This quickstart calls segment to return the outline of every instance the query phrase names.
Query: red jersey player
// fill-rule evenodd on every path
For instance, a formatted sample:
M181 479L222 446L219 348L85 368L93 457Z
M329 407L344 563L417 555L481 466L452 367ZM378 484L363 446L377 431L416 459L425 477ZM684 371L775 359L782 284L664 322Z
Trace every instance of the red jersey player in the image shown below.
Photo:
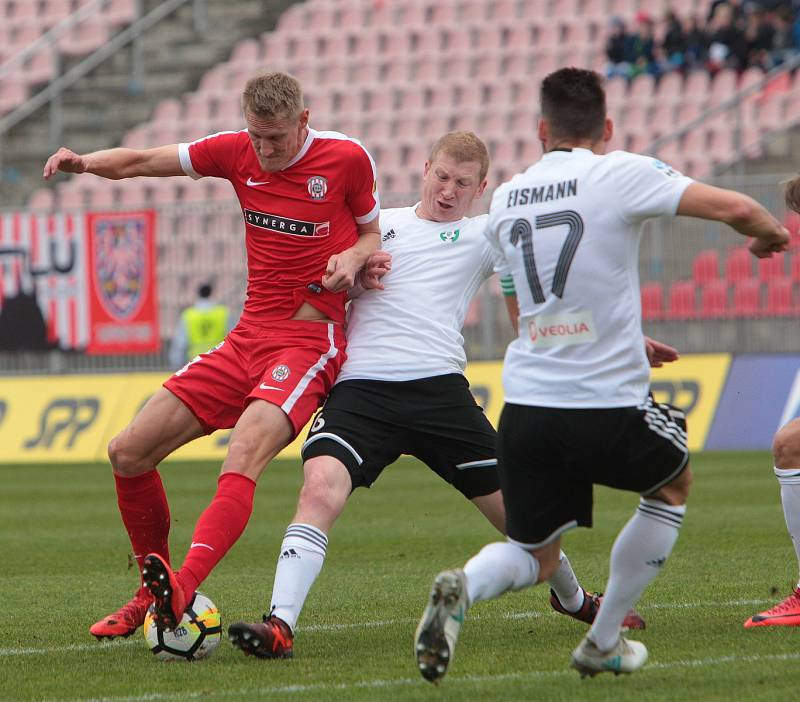
M343 327L345 293L379 242L379 203L374 162L361 144L340 134L311 130L299 83L286 73L268 73L249 80L241 98L247 129L239 132L222 132L188 144L175 144L144 150L114 148L80 156L63 147L48 159L43 172L46 179L59 171L94 174L114 179L138 176L214 176L228 179L234 186L244 215L248 269L247 299L240 322L218 347L198 356L166 381L126 428L108 444L120 511L142 574L142 585L130 602L89 628L96 637L128 636L142 624L147 607L154 601L158 627L174 628L197 587L241 535L250 516L256 482L268 462L294 438L326 396L346 355ZM189 551L179 572L171 571L168 552L169 507L156 465L179 446L217 429L234 427L213 500L197 522Z

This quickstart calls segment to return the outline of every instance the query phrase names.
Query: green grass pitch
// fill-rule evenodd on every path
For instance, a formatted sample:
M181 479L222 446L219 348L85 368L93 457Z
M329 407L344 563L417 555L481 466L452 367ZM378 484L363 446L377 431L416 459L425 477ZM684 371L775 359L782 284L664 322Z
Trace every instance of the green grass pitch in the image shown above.
M88 635L87 626L128 599L138 581L128 562L129 545L118 517L110 469L102 465L2 466L0 497L0 700L139 702L197 700L560 700L789 700L797 697L800 629L743 630L743 619L786 595L797 574L794 554L784 523L769 454L707 454L694 457L695 485L681 537L663 573L646 592L639 607L649 626L636 636L650 647L649 667L635 675L582 680L567 667L570 652L583 635L584 626L550 611L544 586L510 595L470 609L450 672L438 688L422 680L412 657L412 636L433 576L442 568L460 565L484 544L499 537L472 506L415 460L403 460L388 469L372 490L359 490L331 534L327 562L301 616L293 661L267 661L245 658L224 639L214 656L203 662L163 664L153 658L139 633L127 641L100 644ZM221 609L224 624L259 617L268 605L273 571L284 530L292 515L302 474L296 462L276 462L263 476L248 531L202 587ZM597 489L594 529L569 532L563 544L586 588L603 587L612 538L635 509L636 496ZM194 522L213 494L217 464L171 464L162 470L173 513L172 550L178 563L186 551Z

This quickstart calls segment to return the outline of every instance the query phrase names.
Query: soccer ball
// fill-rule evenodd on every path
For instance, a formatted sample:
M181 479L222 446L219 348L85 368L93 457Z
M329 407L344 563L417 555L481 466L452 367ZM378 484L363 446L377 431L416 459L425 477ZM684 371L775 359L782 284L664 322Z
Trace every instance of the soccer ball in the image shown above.
M159 631L153 620L154 605L150 607L146 615L143 629L146 642L153 653L159 660L166 661L186 660L191 661L208 657L220 643L222 630L220 613L212 601L200 592L195 592L179 625L172 631Z

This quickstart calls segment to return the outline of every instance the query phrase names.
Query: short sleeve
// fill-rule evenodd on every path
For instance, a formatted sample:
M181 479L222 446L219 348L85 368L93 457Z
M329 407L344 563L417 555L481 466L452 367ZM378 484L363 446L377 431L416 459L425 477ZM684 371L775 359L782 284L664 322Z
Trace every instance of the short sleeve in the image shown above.
M377 174L375 164L371 156L363 146L354 141L356 147L350 165L349 187L346 196L346 203L358 224L364 224L373 220L379 215L380 203L377 187Z
M490 245L494 270L501 279L512 275L510 267L500 244L497 230L498 226L496 214L496 202L503 202L503 185L497 189L493 195L489 215L484 232L484 234Z
M631 222L638 222L650 218L665 215L674 216L685 189L694 181L658 159L625 152L615 152L615 160L612 165L612 176L615 186L620 212L625 219Z
M179 154L181 166L184 172L195 180L207 176L224 178L230 180L234 172L238 153L240 146L242 132L221 132L200 139L190 143L179 143Z

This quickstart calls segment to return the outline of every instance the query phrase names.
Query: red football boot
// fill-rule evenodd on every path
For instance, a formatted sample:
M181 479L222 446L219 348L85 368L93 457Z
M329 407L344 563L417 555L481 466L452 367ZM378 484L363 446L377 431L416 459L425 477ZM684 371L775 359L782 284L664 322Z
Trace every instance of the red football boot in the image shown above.
M164 558L152 552L145 557L142 569L142 577L144 584L149 590L154 600L155 610L153 614L153 621L158 629L169 631L175 629L182 619L187 604L185 596L175 574Z
M791 595L770 609L754 615L744 622L744 628L750 628L768 626L800 626L800 588L795 588Z
M153 603L153 598L147 587L141 586L130 601L114 613L108 615L90 627L90 633L99 640L105 638L112 639L118 636L127 637L134 633L143 624L148 607Z
M602 601L602 593L589 592L584 590L584 601L580 609L575 612L571 612L565 609L561 604L555 592L551 588L550 593L550 604L557 612L567 615L587 624L591 625L594 621ZM645 622L635 609L630 609L626 615L622 623L622 629L645 629L646 625Z
M266 659L289 658L293 657L293 634L290 627L281 619L273 615L268 616L264 615L262 623L251 624L240 622L232 624L228 630L228 636L232 644L247 654Z

